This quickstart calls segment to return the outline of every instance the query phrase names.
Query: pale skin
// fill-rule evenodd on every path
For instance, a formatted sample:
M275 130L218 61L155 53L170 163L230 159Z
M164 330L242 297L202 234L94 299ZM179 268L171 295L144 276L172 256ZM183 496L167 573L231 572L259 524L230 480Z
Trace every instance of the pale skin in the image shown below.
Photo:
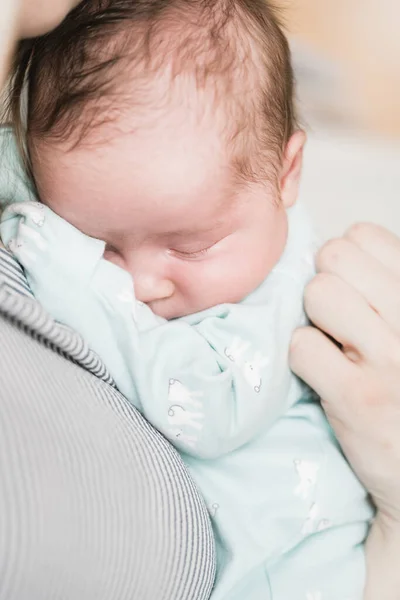
M66 151L64 143L35 140L31 141L33 170L41 201L85 234L106 241L105 258L127 270L133 277L137 299L149 305L156 314L168 319L195 313L220 304L239 302L258 287L279 260L287 239L287 210L297 198L305 134L298 130L288 143L279 171L278 186L269 181L238 183L228 145L219 132L228 126L209 109L210 99L208 94L194 117L192 107L198 99L196 81L185 75L183 84L177 76L174 81L178 94L171 93L171 101L163 109L162 120L152 109L138 117L136 110L125 112L117 122L100 126L80 146ZM167 80L152 78L152 96L165 98ZM184 85L184 100L180 94Z
M307 328L295 333L290 357L293 369L321 394L326 412L356 472L372 494L378 508L378 516L367 545L368 577L366 600L397 600L400 596L400 571L397 566L400 547L400 354L400 241L386 230L373 226L358 225L352 228L342 239L331 242L321 251L318 261L319 274L306 291L306 307L312 319L321 330ZM40 33L56 25L63 15L78 2L70 0L3 0L0 25L0 83L4 81L7 66L15 41L19 36ZM323 330L334 337L344 346L344 353L324 335ZM281 183L286 179L283 169ZM27 7L33 11L28 17Z
M291 364L294 371L303 378L320 394L324 408L348 458L359 477L371 493L378 509L378 514L367 544L368 578L365 600L392 600L400 598L400 575L398 567L400 544L400 345L400 240L383 228L367 224L360 224L352 227L343 238L331 241L320 252L317 263L319 273L306 291L305 298L306 309L311 319L320 329L308 328L296 332L292 343ZM342 351L322 332L328 333L343 345Z
M80 0L2 0L1 5L0 30L0 88L3 85L16 41L19 38L40 35L57 26L71 9L78 5Z

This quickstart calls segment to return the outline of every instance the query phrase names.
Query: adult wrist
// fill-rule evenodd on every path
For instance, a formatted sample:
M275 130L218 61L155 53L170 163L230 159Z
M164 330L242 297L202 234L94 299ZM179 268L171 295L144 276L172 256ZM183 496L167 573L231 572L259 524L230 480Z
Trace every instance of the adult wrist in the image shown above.
M383 514L378 513L376 518L372 526L366 545L366 555L367 573L366 586L364 600L400 600L400 570L399 566L400 546L400 521L387 516Z

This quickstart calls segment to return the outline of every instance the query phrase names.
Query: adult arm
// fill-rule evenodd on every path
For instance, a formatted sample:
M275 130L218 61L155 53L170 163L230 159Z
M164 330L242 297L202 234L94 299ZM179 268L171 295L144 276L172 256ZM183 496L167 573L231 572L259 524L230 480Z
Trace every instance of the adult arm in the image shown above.
M208 600L213 583L215 563L213 535L206 508L177 453L114 389L87 371L67 360L42 342L43 331L48 334L57 327L32 300L10 295L6 286L0 285L0 531L0 600L37 600L50 599L125 600L129 598L173 600ZM14 287L14 276L9 283ZM30 318L36 312L37 320Z
M56 27L71 9L78 5L80 0L2 0L0 18L0 88L2 87L6 78L7 72L17 40L23 37L31 37L42 34Z
M400 240L385 229L372 225L361 224L352 227L343 238L331 241L322 249L318 257L318 274L306 291L305 302L308 315L317 328L305 328L295 333L291 351L291 363L294 371L319 393L325 410L346 455L360 479L370 492L377 507L377 517L366 546L368 571L365 599L395 600L399 598L400 574L398 559L400 552Z
M77 334L56 324L32 297L22 269L9 253L0 250L0 567L2 574L0 583L0 600L35 600L61 597L70 600L77 598L123 600L134 595L142 599L183 600L189 597L199 600L208 600L213 582L215 562L213 535L206 508L180 458L173 449L112 386L107 372Z

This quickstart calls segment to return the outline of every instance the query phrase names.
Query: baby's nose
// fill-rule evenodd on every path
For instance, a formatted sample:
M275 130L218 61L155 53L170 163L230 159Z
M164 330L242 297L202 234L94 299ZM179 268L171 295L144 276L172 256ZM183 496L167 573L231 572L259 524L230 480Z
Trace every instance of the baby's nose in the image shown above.
M137 300L147 304L159 300L168 299L174 294L175 288L173 282L167 279L159 278L149 275L141 274L134 278L134 283L135 293Z

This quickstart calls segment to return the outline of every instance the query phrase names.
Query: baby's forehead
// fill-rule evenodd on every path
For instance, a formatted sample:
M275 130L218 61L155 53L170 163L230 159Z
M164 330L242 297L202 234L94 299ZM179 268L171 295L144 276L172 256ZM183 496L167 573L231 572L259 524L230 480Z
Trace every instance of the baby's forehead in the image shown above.
M254 130L255 121L259 121L260 129L266 116L262 114L261 104L254 102L255 88L260 88L261 72L265 75L259 54L249 34L238 36L238 31L233 27L221 27L219 31L220 39L213 40L208 26L192 23L188 24L188 32L184 30L185 19L179 17L169 21L160 21L151 28L151 35L146 36L146 28L140 23L131 23L130 31L124 24L105 40L102 47L95 49L99 59L108 64L118 48L122 55L110 68L100 69L92 85L99 86L99 93L87 93L75 118L70 120L73 128L68 128L70 144L83 143L95 143L103 137L126 132L137 132L149 136L160 136L160 130L185 127L190 134L197 128L196 136L203 129L213 129L225 151L246 147L246 158L250 158L249 148L256 145ZM127 52L127 39L134 43Z
M130 111L136 115L136 121L127 125L133 129L142 128L163 119L174 124L196 118L199 123L212 120L225 142L225 149L231 149L233 162L244 177L265 176L266 156L278 155L293 126L292 81L289 50L277 18L268 1L262 3L239 0L217 0L201 2L182 2L178 0L146 0L135 2L121 0L116 11L105 3L84 3L64 21L60 30L34 42L34 51L30 51L26 76L20 72L15 81L29 80L29 134L33 147L38 138L63 141L73 147L82 142L90 143L106 131L103 125L112 123L116 132L126 126L120 117ZM14 86L14 101L18 104L21 90L18 84ZM178 107L172 120L170 111L172 105Z
M181 71L176 71L173 62L165 62L162 68L157 70L149 70L144 61L128 62L122 68L117 68L107 93L92 102L88 101L80 113L80 121L85 130L85 138L96 137L97 131L103 125L115 125L115 131L146 131L150 135L158 135L161 129L185 127L189 132L203 129L214 129L220 139L224 139L226 145L236 139L245 127L248 119L252 93L248 88L242 88L243 82L233 69L227 84L227 77L220 77L216 75L201 79L195 65L188 67Z
M126 219L128 215L135 214L137 219L159 219L160 215L171 220L166 226L170 230L174 219L183 219L195 210L199 219L213 219L223 204L228 204L234 195L237 187L230 159L217 131L211 127L186 126L186 122L169 124L167 117L159 126L133 128L128 118L102 139L94 140L89 144L82 144L67 152L61 146L44 144L36 147L37 161L34 157L34 170L39 189L45 197L59 198L63 204L76 197L82 205L78 210L85 212L89 218L91 209L97 211L100 205L109 207L117 219Z
M80 118L90 121L90 127L78 146L93 148L100 154L109 154L109 160L131 162L132 177L141 172L144 158L157 179L168 178L177 185L182 179L192 178L194 187L199 180L207 180L211 175L218 179L230 177L242 180L243 165L257 155L258 145L252 133L245 133L245 92L240 105L237 99L231 100L226 94L226 90L207 85L200 87L194 73L187 72L176 75L169 69L151 76L141 70L139 65L131 67L118 82L111 103L109 95L96 105L97 126L92 119L92 110L89 105ZM120 157L116 156L115 148L120 148Z

